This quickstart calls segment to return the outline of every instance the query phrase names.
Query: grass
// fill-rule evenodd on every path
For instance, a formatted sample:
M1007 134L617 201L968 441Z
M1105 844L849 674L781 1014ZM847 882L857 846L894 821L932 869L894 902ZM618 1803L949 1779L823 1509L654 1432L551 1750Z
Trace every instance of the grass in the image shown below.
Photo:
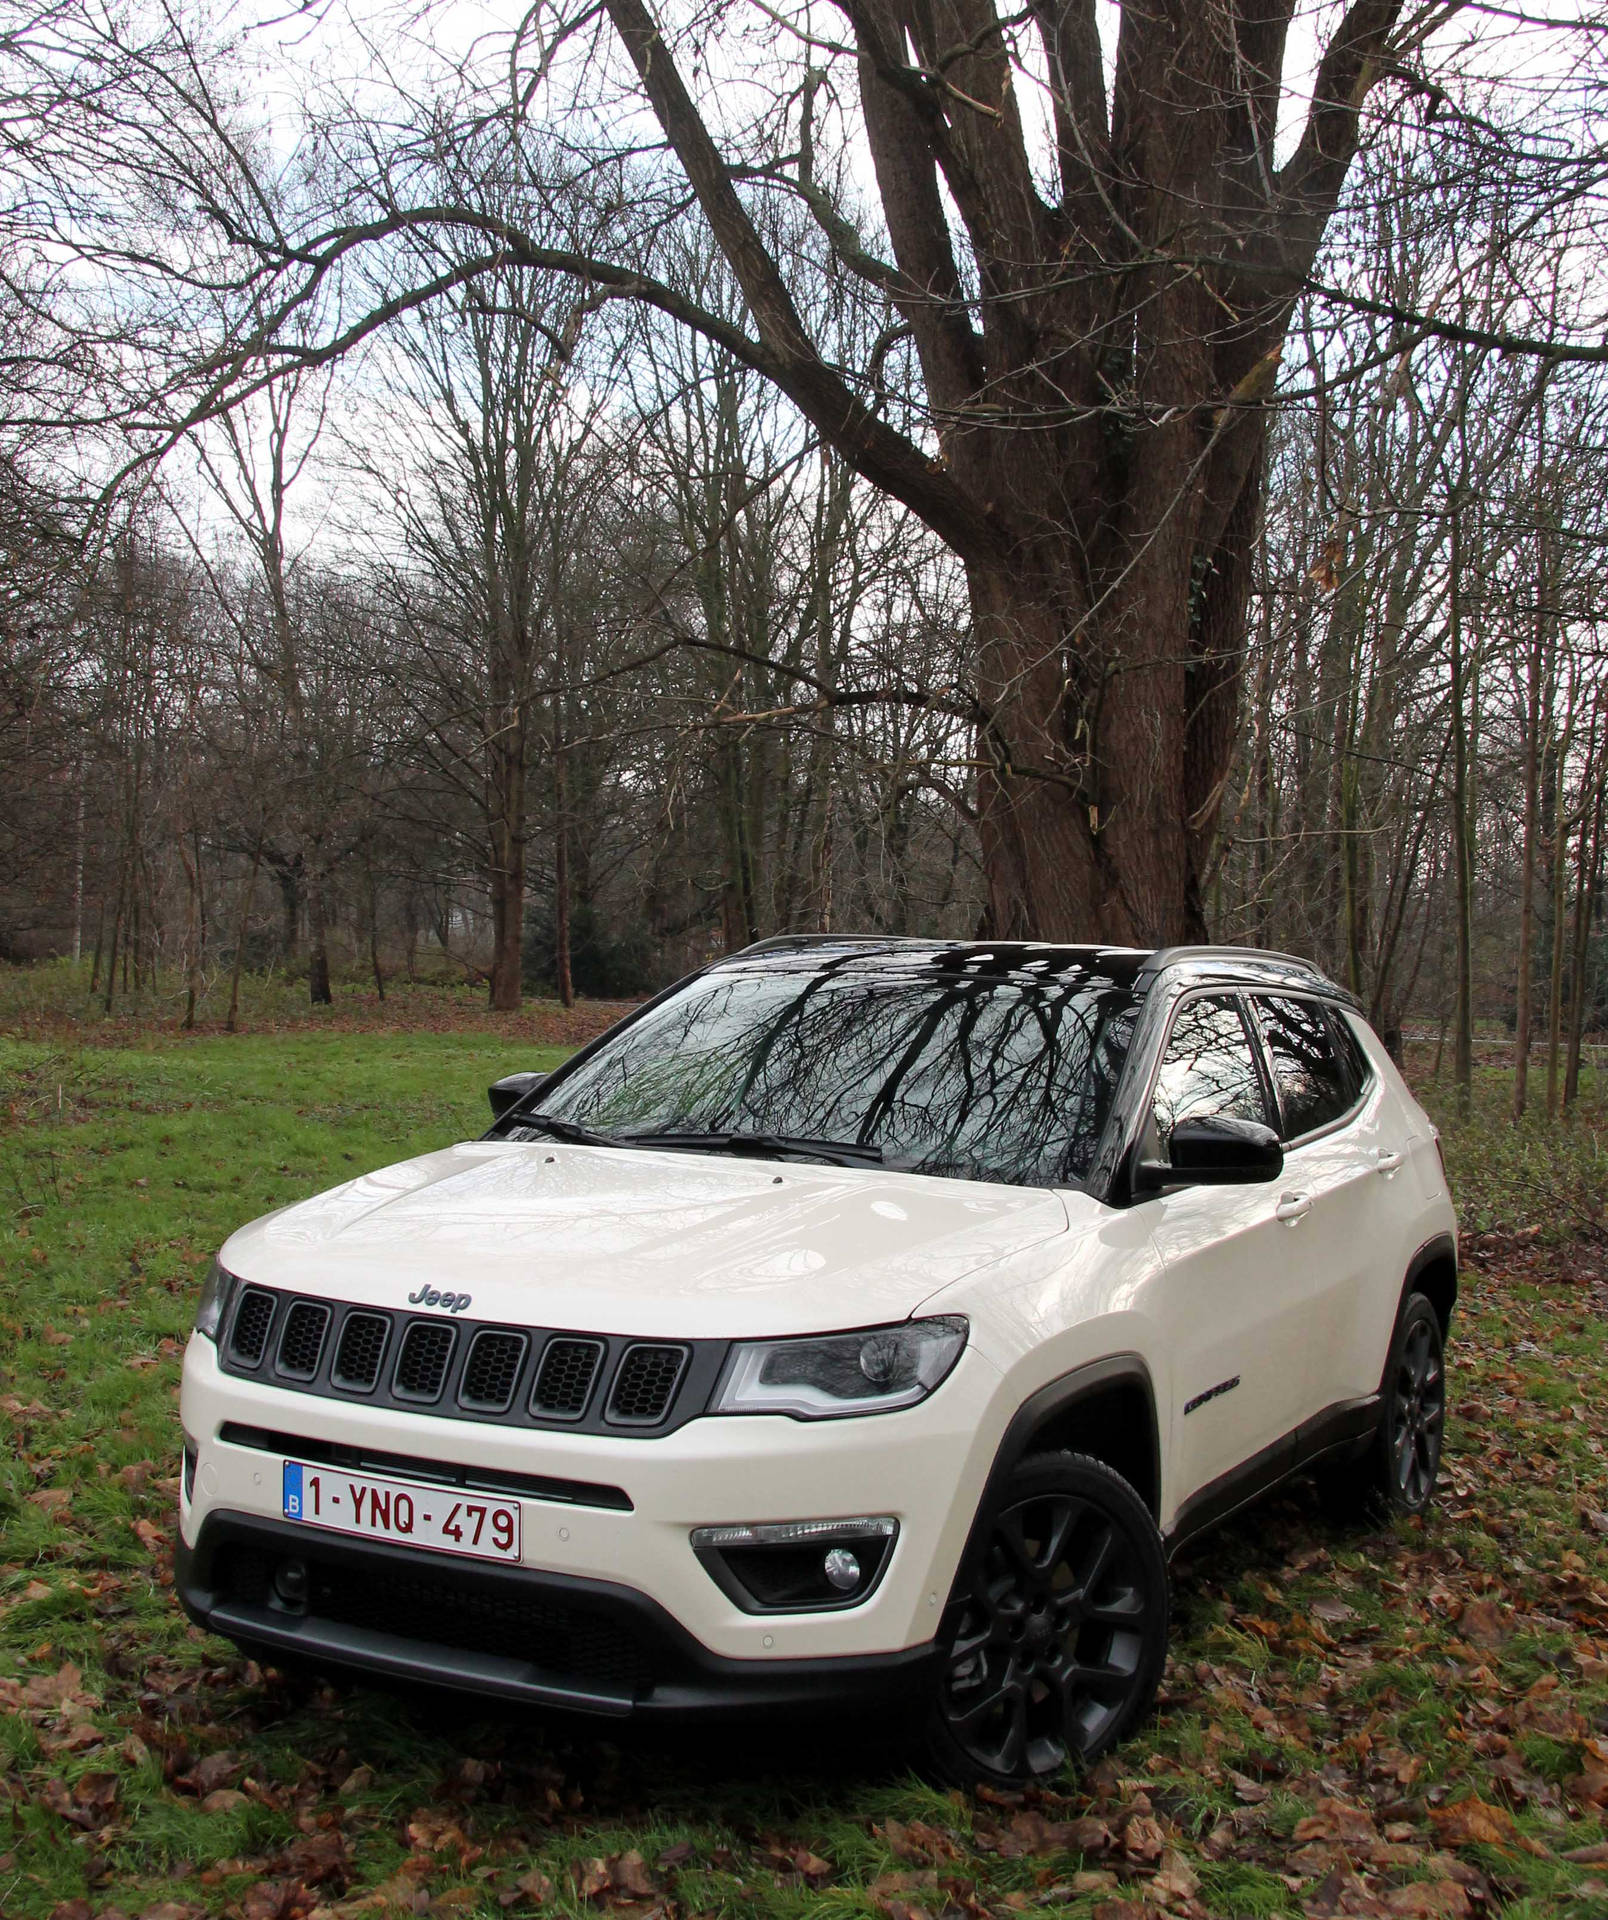
M1565 1122L1548 1121L1540 1053L1531 1063L1527 1118L1515 1127L1511 1117L1513 1082L1510 1046L1486 1046L1476 1059L1469 1114L1460 1117L1449 1078L1432 1079L1427 1072L1429 1049L1409 1063L1421 1099L1442 1129L1449 1177L1458 1196L1466 1233L1523 1232L1541 1237L1549 1246L1562 1247L1582 1237L1601 1243L1608 1240L1608 1109L1602 1068L1583 1071L1580 1100Z
M481 1130L486 1081L514 1066L551 1064L534 1027L413 1007L413 1031L362 1030L363 1010L228 1038L34 1018L0 1048L0 1873L5 1920L332 1916L634 1913L646 1919L882 1920L1139 1915L1503 1914L1509 1920L1583 1920L1608 1908L1608 1867L1565 1857L1604 1844L1608 1770L1608 1301L1595 1242L1534 1211L1535 1159L1500 1159L1498 1070L1484 1069L1477 1117L1447 1150L1483 1212L1454 1349L1456 1393L1443 1497L1428 1522L1364 1535L1331 1528L1300 1488L1264 1506L1179 1565L1175 1651L1157 1720L1089 1779L1052 1794L967 1798L923 1784L861 1724L811 1737L784 1727L734 1739L598 1735L587 1726L266 1675L187 1625L171 1596L178 1361L204 1263L232 1225L362 1168ZM1543 1177L1573 1191L1590 1173L1578 1140L1541 1139Z

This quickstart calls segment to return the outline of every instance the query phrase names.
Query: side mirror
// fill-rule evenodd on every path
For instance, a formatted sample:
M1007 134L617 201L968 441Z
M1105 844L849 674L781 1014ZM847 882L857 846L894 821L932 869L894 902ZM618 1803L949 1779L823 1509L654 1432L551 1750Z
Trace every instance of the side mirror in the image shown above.
M1171 1131L1168 1162L1141 1161L1135 1168L1134 1191L1147 1194L1172 1186L1207 1184L1216 1185L1267 1183L1278 1179L1283 1169L1282 1145L1272 1129L1260 1123L1227 1116L1203 1116L1180 1121Z
M528 1071L509 1074L491 1085L487 1091L494 1121L501 1118L516 1105L544 1083L550 1077L547 1073Z

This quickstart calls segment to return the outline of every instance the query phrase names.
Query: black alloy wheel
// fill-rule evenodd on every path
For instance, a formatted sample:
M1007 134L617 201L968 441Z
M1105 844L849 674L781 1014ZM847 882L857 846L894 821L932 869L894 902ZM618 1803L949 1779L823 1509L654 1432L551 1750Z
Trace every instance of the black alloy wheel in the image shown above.
M1396 1340L1382 1432L1391 1477L1386 1502L1395 1512L1420 1513L1428 1506L1437 1476L1444 1433L1446 1394L1443 1342L1438 1316L1424 1295L1414 1295L1409 1302Z
M929 1747L941 1773L964 1784L1043 1780L1068 1765L1086 1766L1126 1734L1151 1707L1165 1659L1169 1613L1167 1568L1161 1539L1149 1510L1131 1486L1105 1464L1078 1454L1029 1456L1010 1476L952 1598L946 1659L929 1728Z
M1425 1295L1414 1293L1401 1306L1381 1384L1378 1425L1361 1453L1324 1462L1315 1472L1320 1491L1331 1517L1340 1524L1369 1523L1393 1514L1412 1515L1424 1512L1432 1502L1442 1451L1447 1400L1443 1327L1435 1307Z

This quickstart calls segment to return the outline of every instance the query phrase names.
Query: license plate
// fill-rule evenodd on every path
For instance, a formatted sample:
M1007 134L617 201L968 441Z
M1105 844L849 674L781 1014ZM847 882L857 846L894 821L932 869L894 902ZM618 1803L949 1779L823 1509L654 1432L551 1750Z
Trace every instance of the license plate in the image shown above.
M286 1519L335 1531L472 1557L517 1562L520 1558L520 1507L517 1502L430 1485L356 1475L286 1459L283 1464L283 1512Z

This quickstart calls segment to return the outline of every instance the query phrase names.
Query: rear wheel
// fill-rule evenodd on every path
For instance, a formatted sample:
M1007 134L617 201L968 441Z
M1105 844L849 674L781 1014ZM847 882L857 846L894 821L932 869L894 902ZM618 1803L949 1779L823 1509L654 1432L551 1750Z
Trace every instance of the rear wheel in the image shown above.
M1446 1404L1444 1337L1439 1316L1426 1295L1411 1294L1401 1312L1385 1374L1378 1425L1361 1459L1330 1464L1323 1471L1320 1482L1327 1502L1338 1517L1422 1513L1432 1501L1442 1451Z
M960 1784L1019 1784L1092 1762L1131 1730L1153 1703L1166 1655L1169 1614L1168 1576L1161 1538L1148 1508L1131 1486L1110 1468L1086 1455L1031 1455L1011 1473L952 1600L944 1664L928 1723L928 1751L938 1772Z

